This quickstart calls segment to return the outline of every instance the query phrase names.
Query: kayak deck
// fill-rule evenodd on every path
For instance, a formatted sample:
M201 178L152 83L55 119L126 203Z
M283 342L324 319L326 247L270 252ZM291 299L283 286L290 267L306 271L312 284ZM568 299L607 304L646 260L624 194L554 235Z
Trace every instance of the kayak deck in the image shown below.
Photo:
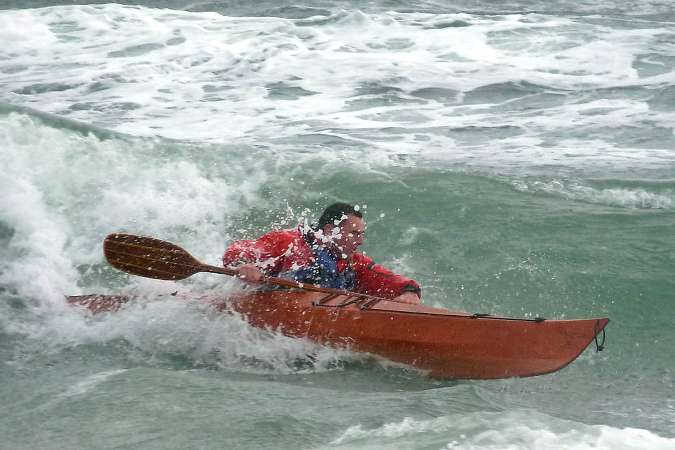
M426 372L432 377L446 379L491 379L535 376L560 370L575 359L603 332L610 319L604 318L573 320L516 319L458 312L421 305L413 305L352 295L342 295L296 290L269 290L231 296L227 298L199 298L211 302L219 311L233 311L242 315L252 326L272 329L291 337L304 338L322 344L381 356ZM86 295L68 297L68 303L85 306L94 313L116 310L134 297L115 295Z

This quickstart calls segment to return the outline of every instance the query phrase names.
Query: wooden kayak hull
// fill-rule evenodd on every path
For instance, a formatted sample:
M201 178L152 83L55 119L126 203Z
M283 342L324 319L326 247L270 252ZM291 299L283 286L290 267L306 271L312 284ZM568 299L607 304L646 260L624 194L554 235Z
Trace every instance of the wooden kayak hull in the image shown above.
M378 355L395 362L411 366L427 373L432 377L446 379L492 379L535 376L560 370L576 359L607 325L609 318L570 320L516 319L464 313L418 305L410 305L383 300L374 302L371 298L294 290L269 290L234 296L227 299L201 298L211 302L220 311L234 311L242 315L252 326L275 330L288 336L307 339L325 345ZM83 305L95 313L117 309L131 298L122 296L88 295L68 297L69 303Z

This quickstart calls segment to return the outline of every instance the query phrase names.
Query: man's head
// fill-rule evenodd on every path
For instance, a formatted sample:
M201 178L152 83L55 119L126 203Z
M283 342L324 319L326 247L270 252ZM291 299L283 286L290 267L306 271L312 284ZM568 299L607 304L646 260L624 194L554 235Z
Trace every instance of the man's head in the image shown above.
M344 259L351 256L354 252L363 242L363 236L365 229L365 223L360 212L351 205L344 203L334 203L326 208L319 219L315 229L319 235L319 239L327 246L332 248L340 253Z

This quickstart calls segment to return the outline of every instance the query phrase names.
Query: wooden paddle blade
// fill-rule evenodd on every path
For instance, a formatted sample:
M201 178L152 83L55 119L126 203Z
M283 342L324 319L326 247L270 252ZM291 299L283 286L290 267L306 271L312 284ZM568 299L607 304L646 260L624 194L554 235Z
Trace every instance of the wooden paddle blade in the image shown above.
M109 263L114 267L122 271L139 276L167 280L177 280L186 278L198 272L203 271L202 264L182 248L168 242L152 238L121 233L112 233L104 241L104 254Z

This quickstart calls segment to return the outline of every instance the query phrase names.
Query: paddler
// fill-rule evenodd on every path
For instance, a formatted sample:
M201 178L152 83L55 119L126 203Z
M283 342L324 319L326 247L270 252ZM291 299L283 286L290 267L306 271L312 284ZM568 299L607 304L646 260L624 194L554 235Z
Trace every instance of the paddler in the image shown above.
M336 203L327 207L316 224L304 231L302 226L295 229L272 231L255 240L241 240L235 242L227 248L223 257L223 266L237 269L242 280L257 283L265 276L280 277L330 288L343 289L386 298L405 303L418 304L421 300L421 290L417 282L374 263L372 259L356 250L363 242L365 224L361 212L351 205L344 203Z

